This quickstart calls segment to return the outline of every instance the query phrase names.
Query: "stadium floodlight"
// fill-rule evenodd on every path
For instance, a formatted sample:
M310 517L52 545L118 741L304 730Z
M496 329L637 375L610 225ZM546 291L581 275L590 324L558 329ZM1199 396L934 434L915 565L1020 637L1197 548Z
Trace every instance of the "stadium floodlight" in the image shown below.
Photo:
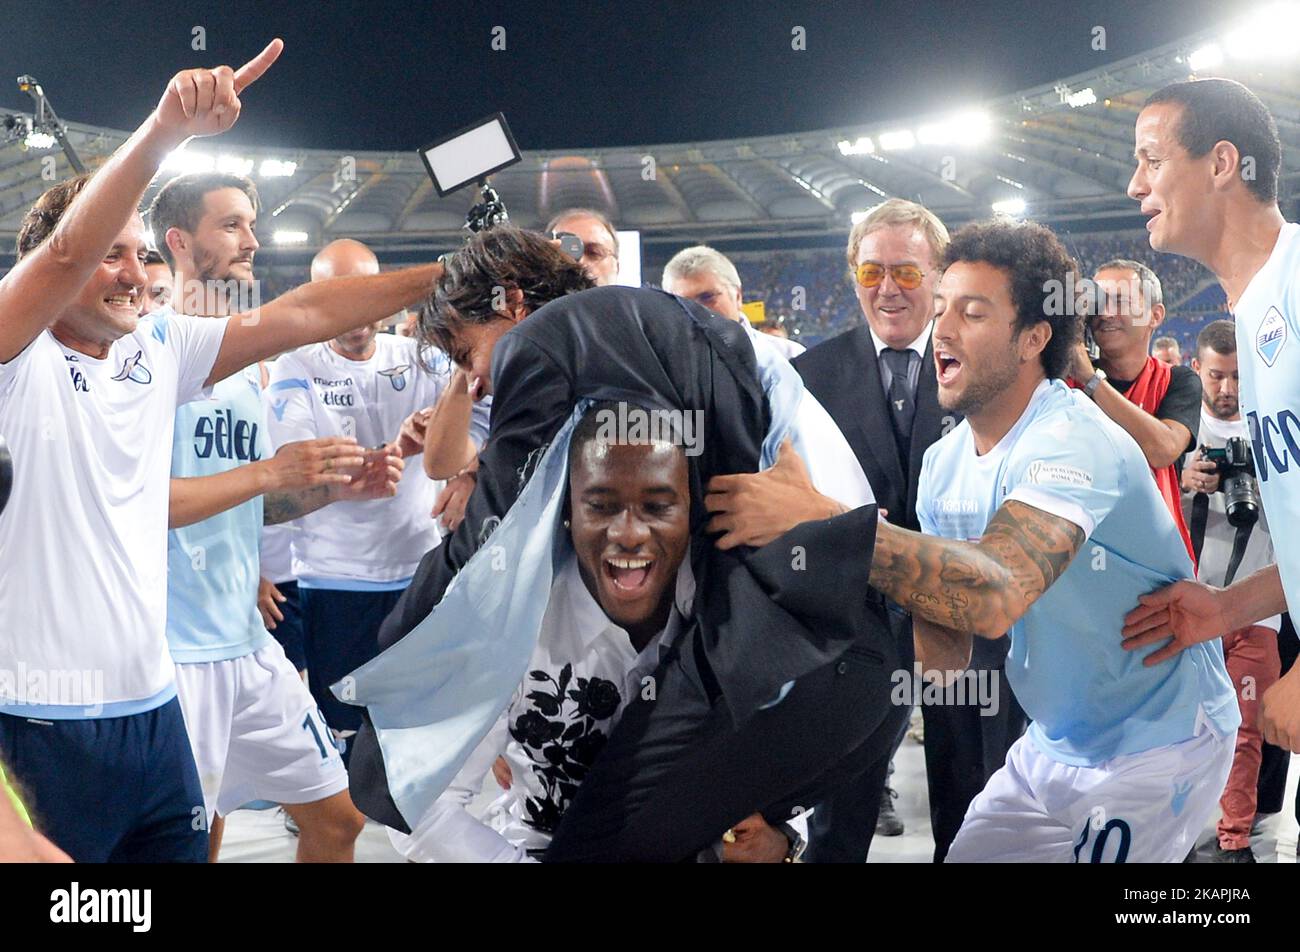
M991 119L988 114L980 111L972 111L951 116L938 122L923 125L918 129L917 138L923 145L945 145L949 144L966 145L978 144L988 139L991 133Z
M273 233L273 239L276 244L284 245L297 244L304 244L309 240L309 236L307 232L303 231L279 229Z
M914 134L909 130L898 130L884 133L879 136L881 150L887 151L898 151L912 149L916 142Z
M862 210L851 213L850 218L851 224L855 226L870 214L870 210Z
M870 154L874 154L875 150L875 146L871 138L866 136L862 136L852 142L843 139L836 144L841 154L846 157L854 155Z
M1290 2L1278 2L1258 9L1224 37L1224 48L1232 58L1263 60L1292 57L1300 52L1300 3Z
M218 172L246 177L250 174L254 165L254 160L232 155L220 155L216 161L215 166Z
M184 145L169 154L160 166L160 171L182 174L210 171L215 167L215 159L210 155L198 152L191 152Z
M26 135L24 139L24 144L27 148L41 150L53 148L57 143L56 137L50 133L35 131Z
M1216 68L1222 64L1224 58L1222 48L1216 43L1209 43L1197 49L1190 54L1187 61L1190 69L1195 72Z
M297 163L293 161L287 161L275 159L264 159L260 164L258 171L259 176L264 178L279 177L291 177L296 173Z
M1072 108L1079 108L1094 104L1098 101L1094 90L1090 86L1066 96L1066 103Z
M488 176L520 161L522 157L502 113L497 113L419 149L419 154L439 196L444 197L462 187L477 181L484 182Z
M992 203L991 208L995 214L1013 217L1018 217L1022 215L1026 208L1026 203L1024 199L1018 198L1012 198Z

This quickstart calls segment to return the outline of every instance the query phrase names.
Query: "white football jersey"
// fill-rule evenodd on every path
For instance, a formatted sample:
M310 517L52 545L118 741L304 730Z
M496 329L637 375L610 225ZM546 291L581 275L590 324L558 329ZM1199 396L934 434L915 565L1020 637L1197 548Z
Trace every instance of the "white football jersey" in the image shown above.
M185 317L165 308L141 319L135 331L113 343L103 361L63 347L48 329L0 370L0 431L10 444L15 468L13 495L0 523L0 713L51 719L122 716L152 710L175 695L174 671L166 640L168 503L174 421L178 406L201 396L221 346L228 320Z
M358 362L339 355L328 343L314 344L283 355L276 362L266 394L268 427L275 448L289 442L331 436L352 436L364 447L376 447L397 438L403 421L414 411L432 406L450 381L451 365L440 351L429 351L425 365L414 340L379 333L372 358ZM419 455L407 459L396 498L332 504L296 520L302 529L292 543L292 572L303 584L334 588L405 587L423 555L441 542L431 511L442 483L427 479ZM477 440L486 437L486 424L476 412Z
M1260 493L1269 524L1275 528L1272 539L1283 586L1292 612L1300 609L1300 534L1292 530L1300 524L1300 224L1284 224L1271 256L1245 289L1235 309L1241 408L1249 430Z

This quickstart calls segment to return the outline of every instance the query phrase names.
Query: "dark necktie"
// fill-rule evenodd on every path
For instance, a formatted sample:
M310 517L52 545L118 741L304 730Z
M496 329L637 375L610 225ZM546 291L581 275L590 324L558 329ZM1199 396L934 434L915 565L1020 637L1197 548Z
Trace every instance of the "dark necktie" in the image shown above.
M880 352L880 357L892 375L887 397L890 408L891 415L901 454L904 461L909 457L910 442L915 406L910 377L911 351L886 348Z

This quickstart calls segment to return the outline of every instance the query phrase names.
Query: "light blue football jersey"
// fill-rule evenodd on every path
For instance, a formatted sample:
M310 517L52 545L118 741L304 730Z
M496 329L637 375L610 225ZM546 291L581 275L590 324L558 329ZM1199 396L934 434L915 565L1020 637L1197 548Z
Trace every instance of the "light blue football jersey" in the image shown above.
M263 518L263 498L259 496L204 521L168 532L168 589L167 634L173 660L182 663L209 662L233 659L255 651L271 642L256 607L260 574L259 549ZM214 385L209 399L199 399L180 407L175 417L172 477L214 476L269 456L262 400L260 369L256 364Z
M1126 653L1120 645L1124 617L1143 595L1194 573L1187 551L1138 444L1082 394L1058 380L1042 382L1012 430L983 457L976 454L969 422L963 422L927 450L920 479L917 513L924 532L956 539L978 541L996 510L1012 499L1078 524L1087 537L1070 566L1012 629L1005 673L1019 702L1032 720L1030 735L1045 754L1063 763L1087 766L1192 738L1205 718L1222 734L1231 734L1241 721L1219 641L1195 645L1168 662L1147 669L1141 659L1155 648Z
M1249 430L1260 493L1272 532L1275 555L1291 612L1300 610L1300 493L1300 224L1285 223L1271 256L1245 289L1235 311L1240 381L1240 402Z

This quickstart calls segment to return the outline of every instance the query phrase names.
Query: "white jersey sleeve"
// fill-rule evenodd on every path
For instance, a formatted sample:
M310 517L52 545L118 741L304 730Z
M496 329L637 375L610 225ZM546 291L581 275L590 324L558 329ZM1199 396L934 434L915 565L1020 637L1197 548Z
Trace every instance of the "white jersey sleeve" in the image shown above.
M269 438L273 449L277 450L287 443L313 439L319 435L308 371L291 353L277 359L271 370L267 388L264 393Z
M207 394L206 381L212 372L221 348L229 318L199 318L177 314L169 308L151 314L141 319L141 324L152 323L150 332L174 354L178 371L177 405L188 403Z
M1077 525L1087 538L1115 507L1126 492L1129 478L1128 467L1116 464L1124 458L1118 448L1111 448L1110 435L1085 416L1073 413L1059 416L1051 425L1036 427L1025 433L1014 448L1007 464L1005 501L1018 501ZM1110 452L1098 452L1099 443L1106 445Z

